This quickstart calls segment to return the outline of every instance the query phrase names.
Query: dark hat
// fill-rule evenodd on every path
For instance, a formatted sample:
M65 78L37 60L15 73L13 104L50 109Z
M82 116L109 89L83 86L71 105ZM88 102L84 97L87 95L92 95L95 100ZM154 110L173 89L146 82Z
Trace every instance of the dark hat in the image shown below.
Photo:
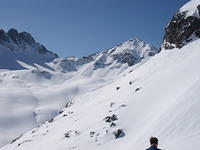
M151 145L154 144L158 144L158 139L155 137L151 137L150 139L150 143Z

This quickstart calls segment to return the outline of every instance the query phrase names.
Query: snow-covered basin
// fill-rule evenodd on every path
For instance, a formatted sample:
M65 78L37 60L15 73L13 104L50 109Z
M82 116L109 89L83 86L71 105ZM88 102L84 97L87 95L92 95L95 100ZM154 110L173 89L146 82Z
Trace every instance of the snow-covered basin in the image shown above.
M199 4L200 6L200 1L198 0L191 0L187 3L182 7L181 6L180 12L187 12L187 16L194 16L198 18L199 18L199 11L197 7Z
M144 150L148 145L148 140L150 136L157 136L160 141L160 146L162 149L181 150L195 149L199 147L200 135L200 112L199 114L200 103L199 99L200 95L200 72L199 68L200 60L200 41L198 40L186 45L183 49L164 50L160 53L133 71L120 78L115 82L104 87L79 97L71 107L66 109L63 113L55 118L51 123L47 122L40 127L28 132L15 142L4 147L0 150L37 150L41 148L51 150L64 150L68 149L89 150L123 150L121 149L131 150L135 149L140 150ZM116 114L119 118L116 122L117 126L111 129L104 119L105 117L112 114ZM113 131L120 128L124 130L125 136L116 140L113 136ZM71 131L78 131L78 134L72 134L70 139L64 137L64 133ZM91 130L100 135L90 138ZM111 102L115 105L110 107ZM65 117L63 117L64 114L69 114ZM117 91L116 87L121 87Z
M62 107L64 107L67 102L72 100L75 98L85 94L90 91L100 88L110 83L118 77L128 66L124 65L117 69L110 70L110 68L101 69L97 70L92 74L92 70L87 70L89 64L86 64L76 72L72 72L64 73L52 71L45 68L34 69L34 67L26 65L27 70L9 70L1 69L0 72L0 114L0 132L5 136L0 136L0 146L4 145L21 134L31 129L36 127L43 122L52 118L56 116Z

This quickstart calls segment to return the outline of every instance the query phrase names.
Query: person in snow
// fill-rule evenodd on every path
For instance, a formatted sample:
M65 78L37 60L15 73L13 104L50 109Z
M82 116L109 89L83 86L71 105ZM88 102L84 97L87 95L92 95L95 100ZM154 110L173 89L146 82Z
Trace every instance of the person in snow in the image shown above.
M157 148L158 146L158 139L155 137L151 137L150 140L150 146L151 144L150 148L146 149L147 150L162 150Z

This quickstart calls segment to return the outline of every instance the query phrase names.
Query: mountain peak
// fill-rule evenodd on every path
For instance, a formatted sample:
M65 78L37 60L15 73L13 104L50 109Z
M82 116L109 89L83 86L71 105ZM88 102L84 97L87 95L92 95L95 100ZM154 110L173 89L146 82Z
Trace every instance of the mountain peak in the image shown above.
M112 67L110 66L116 67L120 65L126 64L129 66L135 65L136 64L143 60L142 59L146 58L150 56L154 56L155 54L159 52L159 50L150 44L147 43L139 39L135 38L129 40L119 44L110 49L98 52L94 54L80 58L71 57L69 58L59 58L54 60L53 63L54 69L58 69L65 72L66 71L77 71L79 67L85 64L91 63L93 68L93 70L101 69L107 67Z
M165 49L181 48L189 42L198 38L200 38L200 1L198 0L192 0L186 4L182 7L180 9L173 17L166 28L165 31L164 41L162 47Z
M140 57L145 57L143 55L145 54L143 53L147 53L145 55L152 55L150 54L149 53L151 48L152 51L156 50L154 51L157 51L157 48L156 48L152 45L138 38L133 38L120 44L112 48L111 51L113 51L112 54L122 53L126 53L129 52L129 53L134 51L138 53L140 53ZM143 50L141 49L144 48Z
M0 60L0 68L3 69L23 69L23 67L17 62L18 60L26 63L30 65L33 65L34 63L43 64L46 62L49 62L58 57L58 55L50 51L43 45L35 41L35 40L31 34L27 32L18 32L16 29L12 28L6 32L2 29L0 29L0 55L1 53ZM5 61L5 57L7 60L11 60L9 61Z
M7 32L7 34L12 41L16 44L22 44L24 42L31 45L31 44L35 44L35 40L30 33L24 32L19 33L16 29L13 28L11 29Z

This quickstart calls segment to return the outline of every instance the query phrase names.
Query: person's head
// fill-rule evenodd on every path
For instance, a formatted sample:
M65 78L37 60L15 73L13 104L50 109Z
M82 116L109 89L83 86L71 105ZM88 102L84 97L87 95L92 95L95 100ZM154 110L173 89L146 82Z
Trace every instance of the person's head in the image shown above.
M150 140L150 145L152 146L156 146L157 148L158 144L158 139L155 137L151 137Z

